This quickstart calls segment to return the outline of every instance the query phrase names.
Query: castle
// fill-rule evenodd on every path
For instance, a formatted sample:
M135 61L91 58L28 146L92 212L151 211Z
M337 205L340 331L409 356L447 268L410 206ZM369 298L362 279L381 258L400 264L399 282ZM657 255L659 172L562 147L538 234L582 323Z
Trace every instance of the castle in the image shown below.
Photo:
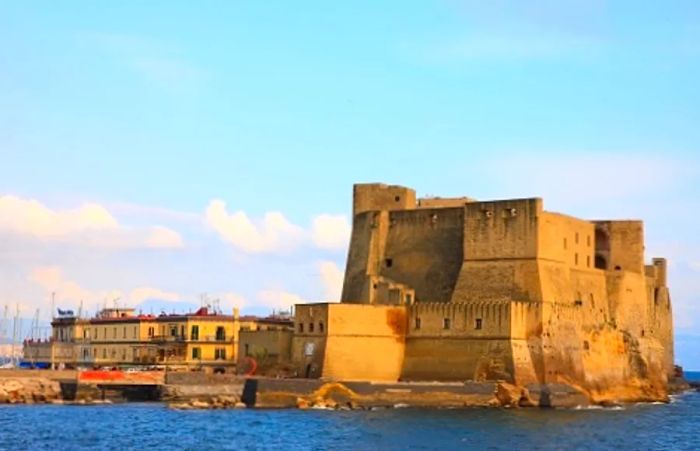
M291 357L301 376L340 380L429 381L504 380L517 384L565 383L584 390L594 398L645 399L665 397L667 381L673 372L673 327L665 258L654 258L651 265L645 265L643 225L642 221L586 220L544 210L540 198L480 201L468 198L417 198L414 189L381 184L359 184L354 187L352 232L341 303L297 305Z

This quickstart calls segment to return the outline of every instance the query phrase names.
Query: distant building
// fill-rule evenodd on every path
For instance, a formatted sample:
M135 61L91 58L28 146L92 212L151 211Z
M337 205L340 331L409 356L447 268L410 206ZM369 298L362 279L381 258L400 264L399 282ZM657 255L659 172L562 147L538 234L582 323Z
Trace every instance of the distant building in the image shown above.
M231 316L209 311L206 307L190 314L162 314L158 316L136 314L134 309L111 308L104 309L91 319L82 319L70 314L61 315L52 321L52 337L48 340L27 340L24 344L24 362L35 367L81 367L144 366L163 365L173 367L218 367L235 366L237 359L239 334L241 330L267 329L274 323L275 327L291 329L292 322L291 318L275 317L262 318L251 316L240 317L236 308Z

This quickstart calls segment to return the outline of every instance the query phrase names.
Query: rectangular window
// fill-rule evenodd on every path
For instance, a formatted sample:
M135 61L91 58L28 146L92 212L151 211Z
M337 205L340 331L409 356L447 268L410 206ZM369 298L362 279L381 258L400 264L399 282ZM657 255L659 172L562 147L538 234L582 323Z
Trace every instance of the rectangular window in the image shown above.
M133 338L137 338L138 334L137 329L138 329L137 326L134 326L133 329Z
M192 359L201 359L201 349L198 347L193 347L192 350Z
M250 356L249 344L246 343L244 346L245 351L243 352L245 352L245 356Z
M391 258L386 258L385 260L385 264L387 268L391 268L393 265L393 259Z
M303 333L304 331L304 325L303 323L299 323L298 325L298 329L299 333Z
M405 304L410 305L412 302L412 295L410 294L406 294L405 297Z
M418 330L421 328L421 318L417 317L415 319L415 323L414 327L417 331Z
M324 332L324 324L323 322L319 322L319 332L322 333Z
M153 337L154 335L154 327L149 327L148 330L148 335L149 337Z
M575 260L574 258L575 262L574 261L575 265L578 265L579 261L579 260L578 256L579 257L578 253L575 253Z
M450 318L444 318L443 321L443 329L448 330L449 330L451 326L451 322Z
M113 338L115 338L116 340L117 336L117 329L115 326L113 329Z
M309 332L312 333L314 332L314 323L312 322L310 323L309 324Z
M590 268L590 256L587 256L586 259L587 267Z
M216 330L216 340L219 341L225 341L226 337L225 328L222 326L218 326Z
M567 249L567 240L565 237L563 240L563 245L564 249Z
M587 246L590 247L591 245L591 237L589 234L587 237Z
M225 360L226 358L226 349L224 348L219 348L215 349L215 359L218 360Z
M475 321L475 329L477 330L481 330L482 328L482 320L481 318L477 318Z
M580 233L576 232L575 237L575 243L578 244L579 244L579 234Z
M126 327L123 327L123 338L126 339L127 332L126 331Z
M199 340L199 326L197 325L193 325L191 328L191 335L190 339L193 340Z

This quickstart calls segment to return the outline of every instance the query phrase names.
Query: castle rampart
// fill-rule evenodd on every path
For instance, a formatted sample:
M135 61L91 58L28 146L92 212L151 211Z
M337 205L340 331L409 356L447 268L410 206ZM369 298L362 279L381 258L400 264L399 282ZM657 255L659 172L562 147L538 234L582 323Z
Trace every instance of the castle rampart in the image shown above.
M355 185L353 229L341 301L345 304L390 305L405 315L404 331L392 336L404 346L391 352L403 352L397 378L408 380L483 380L504 379L521 384L559 382L568 383L590 391L591 396L604 397L613 392L652 398L664 393L667 379L673 369L673 344L671 308L665 259L656 258L645 267L643 225L641 221L585 220L545 210L540 198L480 201L468 198L416 199L415 192L408 188L375 184ZM344 357L336 358L327 346L321 375L342 375L344 365L359 367L355 359L365 358L379 338L365 334L366 353L353 357L347 351L339 351ZM330 332L326 344L341 341ZM395 366L380 375L395 375Z

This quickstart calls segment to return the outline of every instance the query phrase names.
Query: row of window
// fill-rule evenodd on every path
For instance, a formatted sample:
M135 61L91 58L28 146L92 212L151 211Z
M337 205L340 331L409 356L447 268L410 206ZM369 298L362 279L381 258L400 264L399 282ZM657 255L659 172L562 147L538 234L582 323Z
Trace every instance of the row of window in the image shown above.
M580 239L580 235L577 231L575 234L575 244L579 244ZM587 235L586 239L587 243L587 246L590 247L592 243L591 236ZM567 249L568 245L567 238L563 238L563 245L564 249Z
M179 327L171 324L169 332L170 336L177 337L185 337L185 325ZM223 341L226 339L226 332L224 326L218 326L216 330L216 340ZM199 340L199 326L194 324L191 328L190 340ZM68 333L64 334L64 329L57 329L58 339L62 341L67 338ZM83 329L83 338L87 339L91 339L90 328ZM131 337L135 339L138 338L138 326L133 326ZM112 330L111 338L117 339L119 335L118 331L118 327L113 327ZM98 328L94 328L92 335L94 340L98 340L100 336ZM155 327L148 327L148 337L155 337ZM127 327L122 327L121 339L127 339ZM103 335L105 340L110 338L109 329L104 329ZM161 330L165 336L165 326L161 326Z
M442 328L445 330L450 330L452 327L452 323L450 318L443 318L443 323ZM481 330L483 326L483 320L480 318L476 318L474 324L474 330ZM420 317L416 317L414 321L414 329L420 330L422 325Z
M579 255L580 254L576 253L574 255L574 262L575 266L578 266L579 264ZM590 268L591 266L591 259L590 255L587 255L586 258L586 267Z
M92 358L97 359L100 354L102 359L107 359L108 357L112 359L116 359L117 355L117 350L112 348L108 354L107 348L92 348ZM86 360L90 358L90 353L88 348L83 348L83 359ZM122 348L121 353L121 361L127 361L127 350Z
M324 333L325 331L324 323L320 320L318 323L318 332L320 333ZM309 322L308 325L308 332L310 333L314 333L315 331L315 323L313 322ZM305 329L305 327L304 323L300 322L297 327L298 327L298 332L300 333L304 333Z
M90 339L90 329L86 327L83 331L83 338ZM112 327L112 338L114 339L118 338L118 327ZM99 333L100 329L94 327L93 332L93 339L99 339ZM132 338L137 338L138 334L138 327L133 325L132 334ZM126 340L127 336L127 328L125 325L122 329L121 338ZM104 337L102 338L106 339L111 338L107 335L109 335L109 329L105 328L103 333Z
M226 348L215 348L214 352L214 356L215 360L226 360ZM192 359L197 360L202 358L201 348L197 347L192 347Z

